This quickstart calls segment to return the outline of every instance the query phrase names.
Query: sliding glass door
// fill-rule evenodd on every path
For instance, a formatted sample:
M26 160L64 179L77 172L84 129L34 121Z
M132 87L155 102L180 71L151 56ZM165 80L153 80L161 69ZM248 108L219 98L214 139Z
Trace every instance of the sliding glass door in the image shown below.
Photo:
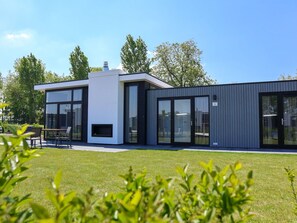
M261 109L260 114L261 112L261 147L291 147L297 146L297 94L275 93L276 94L264 95L260 96Z
M209 108L208 97L195 97L195 111L195 130L194 135L195 133L194 141L195 139L195 144L200 145L209 145Z
M297 96L286 96L284 97L283 98L283 115L284 141L284 145L297 145Z
M278 103L277 96L275 95L269 95L267 96L262 96L262 141L264 145L278 145L279 133L279 126L278 122L279 118L278 109Z
M174 143L191 143L191 100L189 99L175 99L174 102Z
M179 98L159 99L158 104L158 144L177 144L198 145L209 146L209 108L208 97L191 97L189 98Z
M158 104L158 143L171 143L171 100L160 100Z

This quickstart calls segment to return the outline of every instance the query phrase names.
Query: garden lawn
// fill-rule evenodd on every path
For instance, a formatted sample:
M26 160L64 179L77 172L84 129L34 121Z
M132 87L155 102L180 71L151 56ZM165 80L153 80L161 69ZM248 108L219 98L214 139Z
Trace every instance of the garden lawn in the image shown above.
M167 151L145 150L134 150L126 152L114 153L79 151L56 149L45 149L37 151L42 155L30 161L31 168L27 172L29 179L17 186L16 193L21 194L31 193L34 202L40 203L49 206L49 202L45 198L45 190L50 187L50 180L60 168L63 172L62 185L62 189L65 191L75 190L81 193L92 187L97 188L102 196L105 191L118 192L124 185L122 178L118 176L126 173L131 165L136 173L146 168L148 177L152 178L156 175L160 175L166 177L177 177L176 167L190 164L189 172L199 174L201 169L198 163L202 161L207 162L212 159L216 165L221 167L239 161L243 164L243 168L240 172L242 179L245 178L249 170L253 170L255 183L253 187L252 193L254 200L251 205L252 211L255 215L251 222L292 222L297 219L293 212L293 200L284 167L288 167L297 168L297 155L265 154L237 153L186 151Z

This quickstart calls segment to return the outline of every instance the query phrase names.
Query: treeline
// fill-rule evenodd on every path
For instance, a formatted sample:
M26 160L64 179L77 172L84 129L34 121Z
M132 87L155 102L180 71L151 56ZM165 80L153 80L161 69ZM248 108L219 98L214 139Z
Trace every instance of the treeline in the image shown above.
M94 72L101 71L102 67L90 67L87 56L82 51L78 45L69 55L70 69L70 75L60 75L51 71L47 71L44 63L39 59L35 57L32 53L16 60L14 66L14 70L9 72L4 78L0 72L0 87L2 91L2 102L10 104L2 112L2 121L17 123L26 123L31 124L44 122L44 93L36 91L34 91L34 85L39 84L73 80L88 79L88 72ZM182 43L164 43L156 47L155 52L149 52L145 43L139 36L136 40L130 35L128 35L120 53L122 68L128 73L133 73L144 72L152 74L173 86L179 86L183 87L213 84L215 81L208 76L201 63L201 56L202 52L193 40L186 41Z
M70 55L70 75L59 75L51 71L47 71L44 63L39 59L35 57L32 53L16 60L14 64L14 70L9 72L4 78L0 72L0 78L1 96L2 102L6 103L10 105L2 110L2 122L17 123L27 123L31 124L38 123L43 123L44 115L43 116L44 108L44 93L42 92L34 91L34 84L50 83L70 80L85 79L88 77L88 73L92 70L99 70L102 68L89 68L88 59L81 50L79 46L77 46Z

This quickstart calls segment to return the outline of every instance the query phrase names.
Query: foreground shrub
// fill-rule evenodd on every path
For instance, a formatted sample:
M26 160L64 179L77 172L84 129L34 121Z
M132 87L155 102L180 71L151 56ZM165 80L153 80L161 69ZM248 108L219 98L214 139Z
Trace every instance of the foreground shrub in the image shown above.
M292 193L293 200L294 204L294 208L293 211L296 216L297 216L297 195L295 187L295 171L293 169L289 168L285 168L286 174L287 172L288 180L289 180Z
M0 161L0 222L121 222L125 223L142 222L246 222L251 216L248 204L251 200L250 190L253 183L252 171L248 173L246 179L240 180L237 173L241 168L241 163L236 163L221 169L213 165L212 160L208 163L201 163L202 171L196 179L194 174L188 173L188 164L183 168L177 168L180 177L176 179L172 178L166 179L157 175L154 180L148 179L145 171L135 174L131 167L127 173L121 176L126 183L121 193L107 193L100 197L92 188L83 195L72 192L63 193L60 186L62 175L60 170L52 181L52 188L47 191L47 197L55 209L51 213L43 206L29 200L30 195L18 196L12 196L11 193L15 186L27 178L22 175L28 169L25 165L32 157L36 156L36 151L30 150L25 140L28 134L24 134L26 127L23 128L15 131L13 136L1 136L5 148Z

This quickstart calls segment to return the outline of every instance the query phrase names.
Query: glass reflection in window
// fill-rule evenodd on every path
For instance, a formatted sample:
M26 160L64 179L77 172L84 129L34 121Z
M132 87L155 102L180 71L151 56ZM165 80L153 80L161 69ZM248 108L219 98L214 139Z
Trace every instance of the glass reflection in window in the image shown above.
M196 97L195 100L195 144L202 145L209 145L209 110L208 97Z
M278 144L278 128L277 124L278 116L277 95L272 95L274 96L262 96L262 125L263 133L262 138L263 144L269 144L273 145L274 144Z
M158 143L170 143L171 141L171 101L169 100L163 100L158 102Z
M81 101L82 99L82 89L75 89L77 90L73 90L73 101Z
M138 111L137 107L138 103L138 86L136 85L130 85L132 86L127 86L125 89L125 124L125 142L130 143L137 143L138 141L138 120L137 115L138 117Z
M46 97L46 102L64 102L71 101L71 95L72 91L71 90L68 90L64 91L57 91L47 92Z

